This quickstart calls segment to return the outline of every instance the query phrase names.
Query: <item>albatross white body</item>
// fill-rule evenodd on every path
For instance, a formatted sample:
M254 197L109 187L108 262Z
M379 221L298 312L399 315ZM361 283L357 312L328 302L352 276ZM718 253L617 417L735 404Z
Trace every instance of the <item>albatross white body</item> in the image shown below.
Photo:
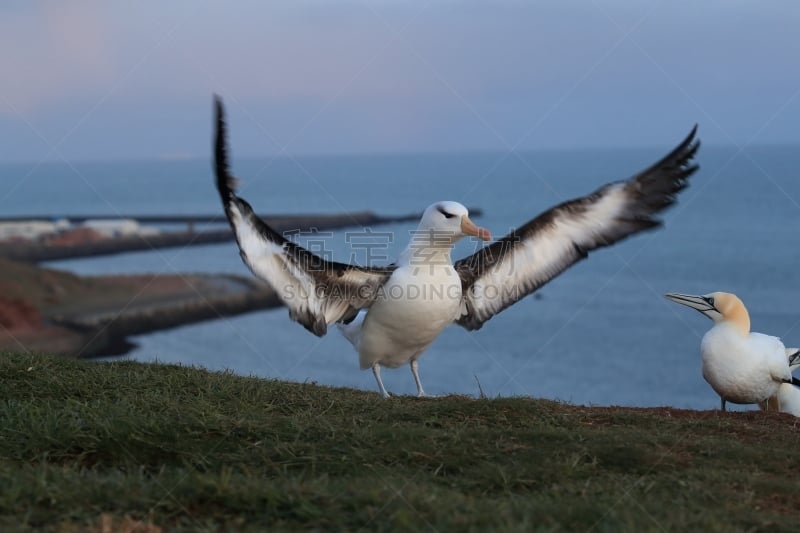
M385 295L376 299L364 320L359 348L361 368L366 369L377 363L390 367L396 367L418 357L421 352L431 344L444 328L454 322L459 313L461 297L460 280L452 266L437 265L428 272L419 272L413 276L412 271L421 268L406 265L398 267L384 286Z
M447 325L454 323L473 331L504 309L532 293L597 248L608 246L639 232L661 227L655 215L673 204L698 167L691 162L700 144L694 138L696 128L671 152L655 164L627 180L610 183L588 195L554 206L510 233L453 264L450 250L459 239L469 235L488 241L491 234L470 221L466 207L456 202L437 202L426 209L410 243L394 265L383 266L357 266L325 260L279 234L255 214L249 203L235 193L236 180L229 172L224 111L221 101L217 98L215 152L216 185L243 260L255 275L269 283L289 310L289 317L317 336L325 335L330 324L336 324L358 351L361 369L372 368L382 396L389 396L380 378L380 368L409 364L420 396L425 396L418 374L418 359Z

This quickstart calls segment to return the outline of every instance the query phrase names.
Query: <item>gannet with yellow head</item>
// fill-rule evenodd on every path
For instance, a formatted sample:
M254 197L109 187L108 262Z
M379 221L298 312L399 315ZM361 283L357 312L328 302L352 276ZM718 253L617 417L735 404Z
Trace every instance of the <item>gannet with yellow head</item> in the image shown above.
M671 293L664 296L671 301L693 308L714 321L714 325L701 339L702 372L704 378L721 398L721 410L725 410L726 401L737 404L760 404L775 395L783 383L789 384L793 381L786 350L780 338L750 331L750 316L742 301L733 293L716 292L701 296Z

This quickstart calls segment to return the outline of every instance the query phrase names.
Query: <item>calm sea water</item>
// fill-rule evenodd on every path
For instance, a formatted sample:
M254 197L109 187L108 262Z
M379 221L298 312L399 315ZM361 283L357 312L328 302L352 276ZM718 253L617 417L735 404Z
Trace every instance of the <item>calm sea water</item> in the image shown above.
M800 150L796 147L756 147L740 152L732 148L703 146L698 157L701 168L674 208L665 213L665 227L595 252L542 289L489 321L482 330L470 333L458 327L448 328L419 361L425 390L433 394L529 395L584 404L716 408L719 400L700 375L699 340L711 323L695 312L662 299L663 292L700 293L721 290L738 292L750 309L754 330L781 336L788 345L800 345L800 314L796 294L800 281L797 251L800 247ZM434 201L447 199L482 208L484 215L476 221L498 236L558 202L588 193L608 181L626 178L650 164L670 148L659 149L465 154L234 160L235 173L243 180L241 192L262 213L342 212L369 209L385 215L418 212ZM0 210L6 214L106 214L221 213L208 161L151 162L0 165ZM289 320L284 308L207 322L134 338L139 347L128 356L137 360L182 363L261 376L377 390L371 372L360 372L354 350L335 330L320 340ZM233 243L56 262L50 266L86 274L136 272L231 272L247 274ZM325 238L326 248L337 261L363 260L363 250L353 250L347 229ZM383 371L384 383L392 393L416 392L408 368ZM391 258L404 246L415 224L398 224L373 228L393 235L385 254ZM475 242L461 242L453 255L458 258L475 250Z

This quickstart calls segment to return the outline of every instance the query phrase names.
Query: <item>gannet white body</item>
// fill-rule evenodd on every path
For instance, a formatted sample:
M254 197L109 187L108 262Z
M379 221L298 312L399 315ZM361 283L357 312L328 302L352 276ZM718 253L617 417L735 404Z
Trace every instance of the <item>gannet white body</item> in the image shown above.
M714 325L701 339L702 373L704 378L721 398L721 410L725 410L726 401L737 404L759 404L776 394L782 383L791 383L792 379L785 347L779 338L750 331L750 319L746 308L741 300L734 294L721 292L700 296L671 293L664 296L670 300L692 308L714 321Z
M386 266L357 266L327 260L286 239L255 214L250 204L235 193L236 179L229 173L224 112L220 99L216 100L215 183L244 261L254 274L270 284L289 310L289 316L317 336L325 335L330 324L337 324L359 353L361 369L372 368L382 396L389 396L380 377L380 366L395 367L409 363L420 397L425 395L418 373L418 358L446 326L454 323L474 331L499 312L532 293L595 249L610 245L636 233L661 227L655 215L673 204L698 166L691 163L700 143L694 140L696 126L682 143L660 161L627 180L607 184L591 194L551 208L499 240L454 263L450 257L453 244L467 235L489 241L490 233L471 222L466 207L456 202L437 202L426 209L409 245L394 264Z

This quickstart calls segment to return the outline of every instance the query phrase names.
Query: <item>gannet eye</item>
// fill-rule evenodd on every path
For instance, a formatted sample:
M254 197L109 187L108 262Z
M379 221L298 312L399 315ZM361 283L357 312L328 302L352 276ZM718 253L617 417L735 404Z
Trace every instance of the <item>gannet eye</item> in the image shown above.
M713 297L709 297L706 299L710 306L711 304L712 308L715 304L715 301Z

